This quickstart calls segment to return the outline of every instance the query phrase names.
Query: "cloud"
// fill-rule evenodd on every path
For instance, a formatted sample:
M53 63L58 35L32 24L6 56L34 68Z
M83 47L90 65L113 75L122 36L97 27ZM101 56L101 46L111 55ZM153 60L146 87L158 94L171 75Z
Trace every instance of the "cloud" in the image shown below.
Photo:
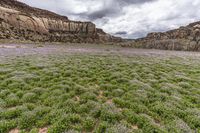
M121 4L126 4L124 5L131 4L142 4L147 2L151 2L155 0L115 0Z
M116 17L123 14L121 14L124 7L128 5L137 4L137 5L149 2L156 1L154 0L85 0L84 2L81 0L72 0L74 1L68 0L58 0L60 1L54 0L41 0L43 1L37 0L32 1L30 0L20 0L30 5L53 11L63 15L71 15L75 17L76 18L77 16L85 19L92 20L100 19L106 17Z
M188 24L195 21L199 21L200 7L200 1L198 0L188 1L190 0L83 0L23 0L26 3L33 6L45 9L64 15L68 16L70 19L74 20L91 21L95 23L97 27L102 28L107 32L111 34L123 37L130 38L144 37L147 33L157 31L165 31L171 29L177 28L180 26ZM118 34L121 32L127 33L125 34Z
M143 4L143 3L155 1L156 0L102 0L101 3L98 3L97 1L98 8L90 8L85 12L78 14L79 15L83 17L93 21L97 19L101 19L105 17L117 17L121 15L122 15L122 11L125 6L135 4L140 5L138 4ZM91 3L91 0L87 0L90 1Z

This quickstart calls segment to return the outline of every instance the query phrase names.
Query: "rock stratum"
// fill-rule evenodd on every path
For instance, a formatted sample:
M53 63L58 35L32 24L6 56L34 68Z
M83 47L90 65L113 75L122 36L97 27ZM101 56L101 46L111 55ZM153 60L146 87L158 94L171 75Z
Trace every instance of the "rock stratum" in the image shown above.
M200 21L198 22L192 23L186 26L183 26L177 29L172 30L165 32L161 32L149 33L146 37L134 40L133 42L127 44L130 46L140 48L156 49L169 50L173 50L192 51L200 51Z
M69 42L80 43L87 42L91 43L98 42L119 42L123 39L116 37L112 36L106 33L101 29L96 28L95 24L91 22L84 22L72 21L67 18L69 17L62 16L55 13L49 11L31 7L21 2L14 0L0 0L0 39L26 40L42 42Z

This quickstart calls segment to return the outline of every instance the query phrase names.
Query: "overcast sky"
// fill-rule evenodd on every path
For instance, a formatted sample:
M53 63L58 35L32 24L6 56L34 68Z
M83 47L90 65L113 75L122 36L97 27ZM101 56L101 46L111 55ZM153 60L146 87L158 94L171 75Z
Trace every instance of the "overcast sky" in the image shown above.
M176 28L183 25L186 25L192 22L200 20L200 0L20 0L32 6L41 8L49 10L69 17L69 19L74 20L91 21L97 25L97 27L101 28L108 33L119 36L129 38L136 38L145 36L149 32L161 31L165 31L167 30Z

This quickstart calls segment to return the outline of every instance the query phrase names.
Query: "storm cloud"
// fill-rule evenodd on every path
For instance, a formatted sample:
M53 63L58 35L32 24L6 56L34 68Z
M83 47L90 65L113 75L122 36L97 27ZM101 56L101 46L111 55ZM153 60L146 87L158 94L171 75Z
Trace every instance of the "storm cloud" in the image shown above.
M199 17L200 11L200 1L198 0L188 1L190 0L83 0L24 0L20 0L32 6L49 10L55 12L59 14L68 16L69 18L73 20L92 21L100 28L111 34L127 38L136 38L145 36L147 33L151 32L160 31L164 31L176 28L183 25L199 20L200 16Z
M123 15L122 12L124 7L128 5L135 4L142 4L144 3L154 1L152 0L107 0L102 3L102 7L96 10L91 11L84 13L86 14L82 14L80 15L86 16L89 20L93 20L100 19L104 17L117 17L121 15Z

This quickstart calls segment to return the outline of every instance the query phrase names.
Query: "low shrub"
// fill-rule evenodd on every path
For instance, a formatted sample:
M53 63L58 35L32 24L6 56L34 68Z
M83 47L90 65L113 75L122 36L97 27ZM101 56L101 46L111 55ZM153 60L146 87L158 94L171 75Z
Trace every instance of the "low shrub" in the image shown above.
M17 117L20 116L21 112L22 111L17 108L12 108L10 109L5 110L1 113L1 117L0 118L8 119L12 119Z
M17 126L17 124L16 120L0 120L0 133L5 133L9 131Z
M84 130L89 131L91 131L93 128L95 124L95 120L93 118L89 117L88 116L85 120L84 118L83 125Z
M8 90L1 90L0 93L0 98L2 98L2 99L6 98L6 96L10 94L10 91Z
M125 92L121 89L116 89L112 91L113 96L116 97L121 97L124 93Z
M11 95L8 95L5 101L6 101L6 106L9 107L15 106L19 104L20 102L20 101L19 97L14 94L9 94Z
M113 122L120 121L122 117L121 111L120 113L119 109L116 108L114 104L104 104L103 106L102 104L101 113L101 117L100 115L101 120L106 121L110 123L115 123Z
M70 114L66 115L62 116L63 117L59 119L56 123L52 125L48 131L49 133L53 133L57 132L55 133L60 132L58 133L63 132L69 130L72 126L76 124L81 122L82 120L80 116L76 114Z
M84 103L88 101L88 100L92 100L93 101L97 100L97 96L93 93L91 92L87 92L83 94L80 96L81 103Z
M109 123L105 121L100 121L99 125L95 130L96 133L105 133L109 127Z
M22 98L22 100L24 103L27 102L33 103L37 101L37 95L34 93L29 92L29 93L24 94Z
M22 129L30 129L35 125L37 118L37 116L35 112L33 111L29 111L27 112L23 112L18 122L19 128Z
M76 94L79 95L80 95L87 92L87 89L84 87L80 85L75 85L73 88Z
M6 101L0 98L0 108L6 107Z
M126 126L122 124L118 124L120 123L116 124L107 129L106 132L111 133L132 133L132 130Z
M39 133L39 130L37 128L33 128L32 131L31 129L29 133Z
M37 88L32 89L32 92L36 94L37 95L42 95L42 94L47 92L47 90L46 89L37 87Z

